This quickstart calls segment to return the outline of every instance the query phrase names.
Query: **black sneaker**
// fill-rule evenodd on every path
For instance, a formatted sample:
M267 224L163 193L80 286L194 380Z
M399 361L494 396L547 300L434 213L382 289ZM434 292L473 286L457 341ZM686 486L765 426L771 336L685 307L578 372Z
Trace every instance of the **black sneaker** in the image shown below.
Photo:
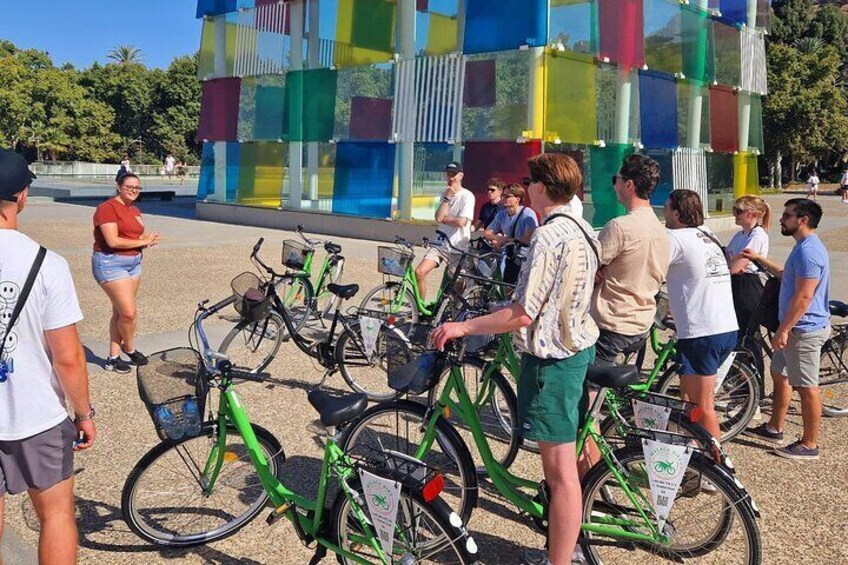
M127 350L122 347L122 351L129 357L130 361L133 365L140 366L146 365L148 362L148 358L138 350L132 352L128 352Z
M121 374L125 374L131 372L131 366L125 361L121 357L113 358L109 357L104 365L104 369L108 371L115 372Z
M818 447L814 448L808 448L799 441L796 441L782 448L776 449L773 453L778 456L790 459L801 460L815 460L819 458L819 451Z
M769 429L767 424L764 423L753 428L747 429L743 433L747 436L763 440L771 443L778 444L782 443L784 436L783 432L776 432Z

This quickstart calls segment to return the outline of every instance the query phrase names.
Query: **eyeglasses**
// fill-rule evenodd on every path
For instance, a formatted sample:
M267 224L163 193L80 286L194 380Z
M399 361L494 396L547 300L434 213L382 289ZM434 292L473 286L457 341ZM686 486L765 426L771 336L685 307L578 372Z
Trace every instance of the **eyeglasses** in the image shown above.
M735 215L739 215L748 212L748 210L738 207L733 207L732 212Z
M141 186L129 186L125 185L121 187L121 188L126 190L130 192L138 192L142 191L142 190Z
M494 193L501 189L493 188L489 188L486 190L490 193Z
M781 216L781 219L786 219L792 217L802 217L802 215L791 213L784 212Z
M621 179L624 183L625 182L632 179L628 178L618 174L612 176L611 183L612 181L613 186L616 184L617 180Z
M503 197L504 199L509 198L519 198L518 195L510 193L507 193L503 195Z

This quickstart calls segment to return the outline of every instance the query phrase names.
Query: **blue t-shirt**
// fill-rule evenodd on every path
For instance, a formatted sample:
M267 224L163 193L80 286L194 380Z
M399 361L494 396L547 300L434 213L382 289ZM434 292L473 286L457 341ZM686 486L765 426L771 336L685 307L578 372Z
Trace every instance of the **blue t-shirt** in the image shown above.
M801 279L818 279L818 283L812 300L807 311L795 325L795 329L802 332L808 332L820 330L828 327L830 315L829 310L829 256L823 244L815 233L796 243L785 263L782 279L779 298L779 320L784 320L790 301L796 290L796 280Z
M497 234L502 234L508 237L521 238L525 233L527 229L534 229L539 226L535 213L528 207L524 207L519 209L514 216L509 216L506 209L501 209L487 229ZM514 226L517 221L518 223Z

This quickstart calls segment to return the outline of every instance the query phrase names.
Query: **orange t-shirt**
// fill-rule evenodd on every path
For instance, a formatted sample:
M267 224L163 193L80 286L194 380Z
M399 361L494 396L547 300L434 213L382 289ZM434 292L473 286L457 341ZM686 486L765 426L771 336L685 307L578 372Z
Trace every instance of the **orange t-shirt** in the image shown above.
M141 249L126 249L116 250L109 247L100 228L101 224L116 223L119 237L138 240L144 232L144 226L140 211L135 205L123 205L114 198L111 198L98 206L93 217L94 229L94 251L111 254L130 255L137 255L141 253Z

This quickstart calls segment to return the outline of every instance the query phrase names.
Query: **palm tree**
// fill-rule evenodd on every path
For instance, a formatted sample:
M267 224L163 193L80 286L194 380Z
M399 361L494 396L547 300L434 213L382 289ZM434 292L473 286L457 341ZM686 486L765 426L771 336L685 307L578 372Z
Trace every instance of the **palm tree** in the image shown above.
M794 44L797 49L803 54L809 55L813 55L823 48L823 43L821 39L816 37L804 37L796 40Z
M110 50L106 57L113 60L120 64L141 63L143 59L141 48L140 49L128 44L126 45L119 45Z

